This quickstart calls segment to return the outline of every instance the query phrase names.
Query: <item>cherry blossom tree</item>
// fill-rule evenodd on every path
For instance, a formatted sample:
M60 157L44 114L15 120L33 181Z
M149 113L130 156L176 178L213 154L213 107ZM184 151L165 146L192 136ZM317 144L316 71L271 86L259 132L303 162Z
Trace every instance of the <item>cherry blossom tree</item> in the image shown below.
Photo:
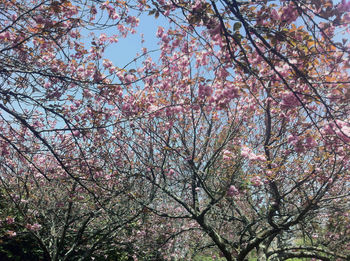
M122 99L122 87L125 82L122 78L117 83L116 74L123 74L123 70L114 66L108 59L102 59L105 49L130 33L133 33L139 19L129 14L129 8L126 3L91 1L15 1L0 1L0 130L0 158L1 200L5 207L1 211L1 237L6 239L28 235L37 246L45 260L89 260L93 257L106 255L119 250L128 252L128 235L133 228L133 223L141 216L141 207L133 204L131 194L135 185L139 190L142 184L122 169L123 162L115 160L112 165L106 165L106 158L118 158L122 151L118 148L109 147L107 141L117 138L112 129L114 122L126 120L118 106ZM114 28L111 34L101 31Z
M348 89L349 48L346 37L338 43L341 34L349 32L349 3L345 1L335 4L330 1L258 1L250 2L228 1L156 1L149 14L162 14L172 22L173 28L166 30L160 27L157 34L161 43L160 64L148 57L136 78L144 79L144 84L134 88L139 99L138 106L125 108L132 116L144 110L150 116L132 120L124 137L135 156L134 171L158 189L159 197L178 210L176 214L158 209L154 204L149 206L150 210L168 218L195 220L227 260L243 260L253 253L260 260L300 257L328 260L349 260L348 247L339 228L332 227L334 219L329 216L336 205L340 216L349 214L349 175L348 170L349 116ZM338 243L328 244L326 239L314 240L327 236ZM160 72L149 77L144 73L150 71ZM342 245L343 252L339 253L334 245Z
M295 257L325 260L349 260L349 246L346 239L349 223L349 149L350 133L349 110L349 44L342 34L349 33L350 5L348 1L334 3L328 0L276 1L192 1L161 0L128 2L72 1L2 1L0 30L1 122L1 192L10 204L2 213L3 232L10 236L25 232L36 238L46 256L54 260L67 260L74 255L84 260L94 253L107 254L113 247L122 248L135 258L190 259L198 253L219 254L228 260L245 260L251 256L264 260L282 260ZM145 48L142 55L135 59L135 68L117 68L104 55L104 50L135 30L139 19L131 15L130 9L156 17L163 16L170 25L158 28L159 58L152 57ZM114 36L100 30L113 28ZM104 242L114 242L105 247Z
M129 238L135 226L136 221L140 218L142 213L140 206L133 204L131 193L136 190L140 191L141 184L130 175L126 176L121 173L117 166L107 166L99 160L102 156L97 150L89 158L86 165L82 165L80 158L74 158L77 153L75 143L70 144L66 142L71 135L63 135L63 142L56 142L56 146L62 144L61 148L55 147L59 150L66 149L66 157L70 159L65 166L71 170L74 175L79 177L79 181L71 178L57 162L52 154L46 149L38 146L27 153L25 157L13 149L9 150L7 155L1 157L1 176L2 200L6 207L1 210L1 231L6 238L21 237L28 237L32 239L41 255L46 260L89 260L93 257L113 256L118 254L127 256L131 256L129 245L132 243Z

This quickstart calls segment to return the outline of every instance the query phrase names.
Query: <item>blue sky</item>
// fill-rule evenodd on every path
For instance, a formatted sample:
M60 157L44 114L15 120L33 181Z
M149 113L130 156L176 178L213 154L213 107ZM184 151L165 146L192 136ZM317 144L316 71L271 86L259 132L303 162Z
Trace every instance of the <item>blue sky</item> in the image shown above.
M160 16L157 20L154 16L149 16L146 14L144 14L139 17L140 21L139 25L136 29L136 34L130 34L125 38L120 38L118 42L107 49L105 53L105 57L113 62L116 67L122 68L127 64L134 59L137 53L142 54L142 48L145 47L150 51L151 50L158 49L157 43L160 40L156 38L156 33L159 26L168 27L169 25L165 18ZM145 42L141 44L141 34L143 34ZM152 53L152 57L156 59L158 51L154 53Z

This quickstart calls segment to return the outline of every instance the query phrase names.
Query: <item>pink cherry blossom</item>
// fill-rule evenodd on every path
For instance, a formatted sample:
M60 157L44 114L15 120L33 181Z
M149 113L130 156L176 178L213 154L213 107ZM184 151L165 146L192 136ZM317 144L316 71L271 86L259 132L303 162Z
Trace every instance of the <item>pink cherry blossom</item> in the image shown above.
M259 176L254 176L254 177L250 179L252 180L250 180L253 186L258 187L264 184Z
M9 237L15 237L17 234L15 231L9 230L5 233L7 233Z
M230 197L234 196L238 196L240 193L238 189L233 185L231 185L228 190L227 193L228 196Z
M286 109L291 109L301 105L298 99L293 92L287 92L282 95L282 100L280 104L281 108Z
M15 219L12 217L7 217L6 220L7 224L13 224Z

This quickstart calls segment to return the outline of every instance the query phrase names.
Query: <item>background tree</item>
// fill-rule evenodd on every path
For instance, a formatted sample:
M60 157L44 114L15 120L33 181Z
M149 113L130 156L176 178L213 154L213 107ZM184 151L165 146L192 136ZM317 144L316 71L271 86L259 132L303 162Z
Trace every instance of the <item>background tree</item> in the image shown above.
M100 161L101 156L96 149L89 161L90 168L94 167L92 177L88 165L81 165L79 159L74 159L75 151L75 143L69 144L63 142L66 149L66 157L70 158L68 166L79 179L80 183L70 177L56 161L49 151L39 147L31 150L32 156L29 160L12 148L7 156L1 156L1 175L2 199L5 205L1 212L2 223L1 227L2 233L8 237L30 237L35 244L37 251L41 253L40 259L51 260L91 260L92 257L104 259L108 256L132 256L130 235L135 227L135 223L142 213L140 207L134 204L130 195L136 185L139 190L141 184L132 177L124 175ZM65 135L62 139L66 141L70 138ZM62 144L58 141L55 145ZM91 159L95 159L93 163Z

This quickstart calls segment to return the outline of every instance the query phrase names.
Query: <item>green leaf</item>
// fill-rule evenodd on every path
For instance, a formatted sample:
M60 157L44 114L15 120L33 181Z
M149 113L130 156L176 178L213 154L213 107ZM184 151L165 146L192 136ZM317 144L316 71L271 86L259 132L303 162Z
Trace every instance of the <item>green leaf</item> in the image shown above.
M234 25L234 30L237 31L242 27L242 24L240 22L236 22Z

